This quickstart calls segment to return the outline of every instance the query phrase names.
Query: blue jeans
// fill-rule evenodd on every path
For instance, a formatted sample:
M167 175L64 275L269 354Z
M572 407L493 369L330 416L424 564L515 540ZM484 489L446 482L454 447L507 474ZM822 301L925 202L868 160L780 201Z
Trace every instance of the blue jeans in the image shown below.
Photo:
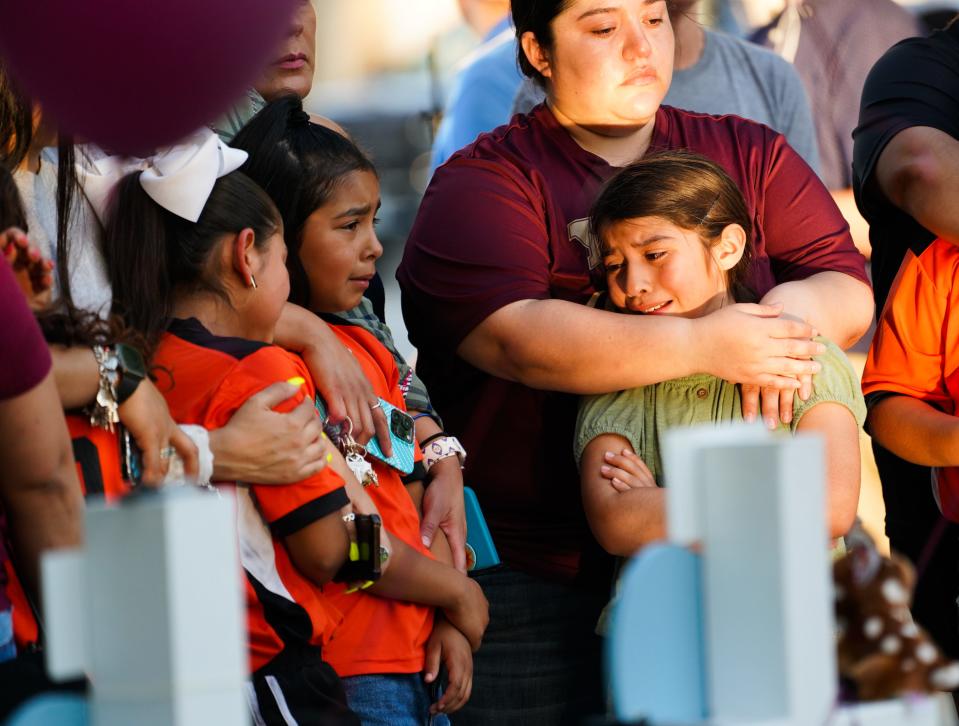
M411 674L380 674L345 677L341 679L346 693L348 705L359 717L364 726L450 726L449 716L438 714L430 720L429 707L436 699L431 698L428 687L423 680L423 673Z
M16 647L14 637L12 615L12 611L8 609L0 612L0 662L10 660L16 657Z

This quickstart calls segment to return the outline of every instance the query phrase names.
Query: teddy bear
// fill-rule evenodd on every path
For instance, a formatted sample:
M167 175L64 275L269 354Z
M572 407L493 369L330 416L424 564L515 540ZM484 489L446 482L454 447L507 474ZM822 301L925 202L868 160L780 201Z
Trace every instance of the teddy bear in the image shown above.
M838 663L840 675L854 684L857 700L872 701L901 696L905 694L955 690L959 686L959 662L947 660L925 630L914 622L910 608L916 576L914 568L907 560L895 554L885 558L879 553L873 541L858 521L846 539L847 554L834 562L835 610L838 635Z

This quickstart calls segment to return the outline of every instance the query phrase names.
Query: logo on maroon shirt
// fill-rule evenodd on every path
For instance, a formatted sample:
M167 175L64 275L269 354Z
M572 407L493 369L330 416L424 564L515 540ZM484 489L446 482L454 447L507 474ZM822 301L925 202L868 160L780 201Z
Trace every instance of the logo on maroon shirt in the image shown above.
M571 241L576 241L586 249L588 256L588 266L590 271L594 270L600 265L602 258L599 241L592 233L588 217L574 220L568 223L567 228L568 236Z

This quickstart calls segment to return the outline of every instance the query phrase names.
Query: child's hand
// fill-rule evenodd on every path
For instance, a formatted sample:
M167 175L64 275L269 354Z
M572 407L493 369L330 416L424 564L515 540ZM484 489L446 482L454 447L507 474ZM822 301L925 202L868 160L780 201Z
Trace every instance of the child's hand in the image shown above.
M641 458L627 448L624 448L621 453L605 452L604 457L605 464L601 466L601 473L602 477L609 480L613 488L620 492L625 492L632 489L653 487L657 486L652 474Z
M14 272L22 291L32 310L39 310L49 305L52 297L52 272L54 264L51 260L44 258L38 248L31 244L25 233L17 228L11 228L0 232L0 248Z
M444 693L438 702L431 705L430 710L431 714L456 712L470 699L472 685L473 665L470 645L465 636L438 613L431 636L426 645L425 682L432 683L438 678L441 664L446 667L448 678Z
M482 641L482 637L489 622L488 603L480 587L473 579L457 573L462 582L460 595L453 606L444 608L443 612L450 623L456 627L467 639L473 652L478 650Z

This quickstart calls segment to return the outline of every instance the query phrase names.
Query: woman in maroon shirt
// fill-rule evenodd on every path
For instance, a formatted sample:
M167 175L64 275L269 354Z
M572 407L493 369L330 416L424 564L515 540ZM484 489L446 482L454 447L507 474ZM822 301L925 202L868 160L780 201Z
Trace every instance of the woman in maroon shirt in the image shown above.
M661 106L672 75L673 37L664 0L512 0L523 71L544 83L547 103L476 140L437 170L424 198L399 271L406 324L419 351L419 369L447 423L469 450L468 482L476 488L506 568L479 576L490 602L491 625L475 664L474 697L458 723L559 723L599 704L597 643L593 641L594 611L609 585L588 557L594 547L583 517L571 447L576 394L607 392L701 372L749 385L747 418L762 406L765 418L790 417L793 390L817 370L812 328L845 347L863 335L871 318L869 287L862 260L829 193L779 133L734 116L714 117ZM594 291L591 274L599 254L588 233L588 211L599 187L618 167L657 149L688 148L718 161L744 192L756 232L757 253L750 281L764 304L731 306L698 320L658 316L620 316L582 305Z

